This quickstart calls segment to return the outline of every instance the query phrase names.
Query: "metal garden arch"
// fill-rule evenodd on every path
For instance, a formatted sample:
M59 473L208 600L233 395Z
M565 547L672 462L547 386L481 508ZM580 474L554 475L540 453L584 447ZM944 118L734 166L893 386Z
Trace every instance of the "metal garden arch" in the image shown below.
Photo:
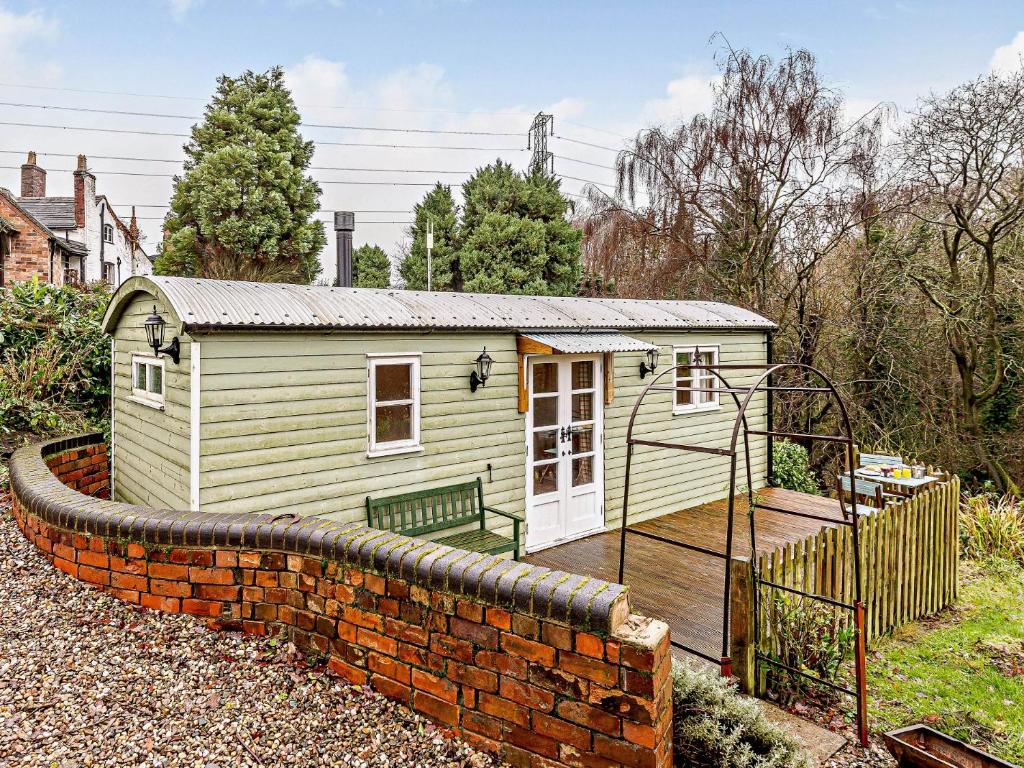
M620 538L619 583L624 583L627 534L648 538L724 561L722 640L721 656L716 658L672 637L671 645L720 666L723 675L732 676L732 661L730 654L730 594L739 438L742 430L744 466L746 471L753 593L753 616L755 655L754 681L759 686L761 664L768 664L855 697L859 739L867 747L866 682L864 607L862 600L857 498L854 473L855 447L847 408L835 385L822 371L805 363L676 364L656 375L639 396L632 410L627 429L627 445ZM730 472L725 552L721 552L630 526L628 516L632 458L636 446L682 450L726 456L730 458ZM849 603L775 583L762 577L757 555L756 510L764 510L851 527L854 556L853 602ZM762 653L760 647L760 596L762 587L780 590L850 611L855 629L854 644L855 689L851 689L785 664ZM841 503L843 518L837 519L802 511L790 510L762 503L754 493L749 441L751 435L768 437L770 450L775 437L838 443L844 445L851 492L850 514ZM634 435L636 416L650 392L676 392L680 390L731 396L737 410L728 448L643 439ZM838 406L843 435L780 432L773 429L770 420L764 430L749 429L747 411L756 393L767 393L770 413L773 392L801 392L832 397ZM713 388L677 387L675 375L680 369L709 371L717 382ZM821 386L786 385L777 386L772 383L774 375L785 370L795 370L819 379ZM760 375L748 386L733 387L721 371L761 371ZM671 385L659 383L671 373ZM693 360L699 360L699 348L694 351Z

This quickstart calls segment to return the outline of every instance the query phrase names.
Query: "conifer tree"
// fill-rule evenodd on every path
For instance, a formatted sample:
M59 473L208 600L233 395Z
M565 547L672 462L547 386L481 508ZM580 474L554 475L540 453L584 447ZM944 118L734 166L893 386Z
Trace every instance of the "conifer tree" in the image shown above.
M365 244L353 251L352 257L353 275L353 286L360 288L386 288L390 286L391 280L391 265L389 257L384 250L377 245Z
M540 173L523 175L501 159L479 170L462 187L464 203L460 218L449 188L437 185L416 208L412 248L400 267L400 272L407 288L425 288L425 236L427 215L434 219L433 289L511 294L574 295L581 277L581 233L564 218L569 204L561 194L558 182Z
M298 133L300 117L284 82L283 70L278 66L263 74L247 71L237 78L220 76L214 97L206 109L202 122L194 126L185 149L184 175L175 178L170 212L165 222L166 236L156 259L157 273L229 279L310 283L320 271L319 254L326 242L323 223L316 218L321 188L306 173L315 147Z
M398 268L406 289L421 290L427 288L426 271L426 236L428 220L432 221L434 230L433 247L431 256L432 286L433 290L450 291L461 291L462 279L456 256L457 217L458 213L450 187L438 183L425 195L423 200L414 206L414 223L411 229L412 241L410 250Z

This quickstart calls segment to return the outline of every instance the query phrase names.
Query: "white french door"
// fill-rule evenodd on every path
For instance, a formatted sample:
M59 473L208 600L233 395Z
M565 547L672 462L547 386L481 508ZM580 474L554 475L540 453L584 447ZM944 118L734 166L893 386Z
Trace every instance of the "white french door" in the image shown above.
M603 410L601 356L564 356L529 358L527 371L529 403L527 418L527 551L533 551L601 529L604 525L603 504L602 427Z

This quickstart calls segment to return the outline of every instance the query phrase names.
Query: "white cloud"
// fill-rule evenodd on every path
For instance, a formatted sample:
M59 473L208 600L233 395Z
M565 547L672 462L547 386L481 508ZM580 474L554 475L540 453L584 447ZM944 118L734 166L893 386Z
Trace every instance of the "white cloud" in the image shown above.
M297 104L312 105L342 105L351 95L345 63L310 55L298 64L287 69L285 75L286 82Z
M990 71L998 73L1004 73L1019 69L1022 65L1022 56L1024 56L1024 31L1019 31L1010 43L999 47L994 52L990 62Z
M192 9L200 4L203 0L167 0L171 13L176 21L181 21Z
M698 113L707 111L712 106L714 78L705 74L691 74L672 80L666 85L666 98L650 100L644 106L643 114L649 120L663 123L687 119Z
M55 19L36 11L19 14L0 8L0 72L4 73L5 79L16 80L31 77L34 81L42 77L45 82L54 82L60 75L60 66L54 62L29 62L26 58L27 51L38 51L43 43L55 40L60 35L60 26Z

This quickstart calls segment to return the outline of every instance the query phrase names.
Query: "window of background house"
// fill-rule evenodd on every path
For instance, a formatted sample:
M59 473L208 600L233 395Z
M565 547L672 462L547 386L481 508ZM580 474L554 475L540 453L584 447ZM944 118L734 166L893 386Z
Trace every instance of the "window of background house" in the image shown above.
M103 240L108 243L114 243L113 229L113 225L109 224L103 224Z
M675 373L675 398L672 411L679 413L718 407L719 403L719 393L699 391L718 388L718 380L711 371L687 367L694 365L717 365L719 358L719 347L675 347L674 352L674 365L684 367L677 367Z
M115 281L114 273L115 275L114 264L108 263L103 263L104 280L109 286L113 286Z
M420 361L418 356L370 357L368 375L369 415L369 453L379 455L420 449Z
M132 392L133 398L145 404L157 407L162 407L164 403L164 362L163 358L139 355L132 355Z

